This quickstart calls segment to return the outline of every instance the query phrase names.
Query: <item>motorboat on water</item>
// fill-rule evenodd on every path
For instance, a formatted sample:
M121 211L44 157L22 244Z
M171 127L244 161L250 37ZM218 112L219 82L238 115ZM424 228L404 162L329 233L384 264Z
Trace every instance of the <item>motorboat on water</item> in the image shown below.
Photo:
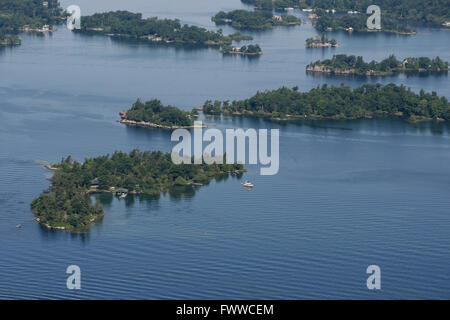
M253 185L250 181L246 180L245 183L242 183L243 186L247 188L251 188L254 187L254 183Z

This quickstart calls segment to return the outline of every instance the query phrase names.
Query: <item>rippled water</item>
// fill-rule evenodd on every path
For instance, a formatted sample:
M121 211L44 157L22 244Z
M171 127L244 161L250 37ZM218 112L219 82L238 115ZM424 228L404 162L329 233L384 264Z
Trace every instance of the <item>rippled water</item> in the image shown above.
M155 98L188 109L200 105L207 99L242 99L264 89L298 85L303 91L322 83L359 85L365 82L401 83L450 97L449 77L330 78L305 75L304 68L307 63L339 53L363 55L367 59L381 59L393 52L399 56L440 56L449 61L449 32L423 29L415 36L375 35L367 37L338 33L333 35L343 46L334 50L304 50L304 39L316 34L310 25L291 28L280 28L254 35L267 54L258 59L226 58L213 49L185 50L114 41L106 38L75 35L62 28L51 37L23 36L22 47L0 52L0 298L119 298L123 299L188 298L450 298L450 240L449 189L450 127L446 124L409 124L393 121L318 121L283 125L252 119L228 118L203 120L222 129L233 127L280 128L281 160L279 175L260 177L258 168L251 165L245 177L257 185L251 192L244 191L236 178L214 182L205 187L180 190L156 198L131 196L124 201L101 195L107 215L86 234L72 234L45 230L33 221L29 202L48 186L49 172L42 167L42 162L54 162L70 154L76 159L136 148L169 151L172 146L168 132L125 127L117 123L118 113L139 97L143 99ZM179 17L185 22L213 28L209 18L217 11L243 7L239 1L168 1L102 1L79 1L84 14L115 9L127 9L170 18ZM377 263L382 269L382 292L372 292L366 289L366 266ZM71 264L80 265L82 272L82 291L67 291L65 268ZM65 7L72 1L61 1Z

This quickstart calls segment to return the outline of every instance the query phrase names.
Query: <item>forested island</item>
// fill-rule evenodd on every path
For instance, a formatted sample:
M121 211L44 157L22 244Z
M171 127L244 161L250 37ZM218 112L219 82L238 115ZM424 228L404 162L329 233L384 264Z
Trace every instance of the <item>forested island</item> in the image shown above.
M437 26L443 25L446 22L450 21L450 7L447 0L424 1L422 0L399 0L395 1L389 0L240 0L244 3L261 8L280 10L284 10L288 8L334 10L338 13L345 13L350 11L355 12L365 13L367 8L371 5L377 5L381 8L383 15L389 18L397 19L410 22L414 22L425 23Z
M302 24L302 20L292 15L282 14L284 15L273 15L272 10L258 10L254 11L240 10L232 10L234 11L227 12L221 11L211 18L217 25L226 24L230 24L234 28L248 30L262 30L271 29L275 26L289 26Z
M333 47L337 47L341 45L334 39L328 39L328 38L325 32L324 34L323 32L322 37L317 36L314 38L307 38L306 41L306 47L309 48L314 48Z
M155 99L142 103L139 98L129 110L120 113L121 118L120 123L128 125L146 127L166 129L187 128L194 128L194 120L197 114L195 111L187 112L173 106L164 106L160 101Z
M225 54L234 54L250 56L258 56L263 54L263 53L259 45L250 45L246 46L239 47L229 46L223 46L221 52Z
M52 25L60 23L66 16L64 13L57 0L39 1L41 0L2 0L0 3L0 45L9 46L19 45L21 41L18 35L21 32L31 32L33 31L40 32L52 31Z
M172 162L170 153L133 150L131 153L117 152L111 155L100 156L95 158L88 158L82 163L73 160L70 156L58 163L52 165L54 172L49 189L44 191L40 196L32 201L31 208L38 222L47 228L74 231L85 229L104 215L103 207L99 202L92 204L90 197L90 193L105 192L113 193L117 191L135 194L144 194L157 195L175 186L198 185L205 185L215 178L228 176L233 173L240 174L246 171L241 164L184 164L176 165Z
M113 11L115 12L99 13L89 16L83 16L81 20L81 30L74 30L75 32L100 34L117 37L124 37L147 40L154 42L205 45L230 45L233 41L250 40L254 38L237 33L229 35L223 35L222 30L212 31L196 26L182 25L178 19L160 19L153 17L144 19L141 13L134 13L126 11Z
M208 114L244 115L251 116L264 117L273 120L324 119L358 119L378 117L383 118L402 119L413 122L434 120L441 121L450 121L450 104L446 97L437 97L436 92L426 93L422 90L417 94L402 85L389 84L384 86L380 84L366 84L358 88L353 89L347 86L334 86L330 87L325 84L306 92L299 92L297 86L291 89L285 87L275 90L259 92L249 99L231 102L227 101L206 101L203 107L203 113Z
M369 62L365 62L361 56L347 55L342 54L340 55L334 55L332 59L319 60L308 65L306 68L307 72L350 75L385 76L402 72L406 73L423 72L433 73L440 72L448 72L449 68L449 63L437 57L433 59L426 57L409 57L402 60L399 60L393 55L379 62L373 61Z

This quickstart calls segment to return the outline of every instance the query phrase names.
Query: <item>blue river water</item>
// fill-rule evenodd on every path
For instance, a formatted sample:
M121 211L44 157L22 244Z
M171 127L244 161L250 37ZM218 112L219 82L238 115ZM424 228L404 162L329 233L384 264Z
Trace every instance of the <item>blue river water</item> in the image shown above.
M50 172L42 167L45 162L55 162L70 154L76 159L135 149L171 151L170 132L126 127L118 123L118 114L137 99L157 98L187 110L201 105L207 99L244 99L260 90L298 86L303 92L321 84L358 86L364 83L396 83L450 97L449 76L364 78L310 76L305 73L305 64L340 53L361 55L367 60L384 58L389 55L439 57L450 61L450 31L421 28L415 36L376 34L364 36L344 33L331 33L343 46L333 49L306 50L305 39L317 34L309 23L305 25L251 33L266 53L258 58L224 57L215 49L184 49L113 40L108 38L73 34L63 26L51 36L22 35L21 47L0 50L0 299L236 299L387 299L450 298L450 165L450 125L440 123L411 124L390 120L324 121L278 124L256 119L228 118L203 118L218 128L280 128L280 172L274 176L259 176L259 166L249 166L244 178L256 183L253 190L247 192L236 178L213 182L207 186L170 192L159 197L129 197L121 200L104 195L98 196L105 206L105 218L84 234L49 231L36 223L29 208L30 201L49 186ZM215 29L210 17L220 10L247 8L239 0L151 1L63 0L61 5L79 4L83 14L122 9L170 18L180 18L182 22ZM66 288L66 266L79 265L82 271L82 289L74 292ZM382 269L382 291L368 291L366 268L374 263ZM226 26L225 33L234 31Z

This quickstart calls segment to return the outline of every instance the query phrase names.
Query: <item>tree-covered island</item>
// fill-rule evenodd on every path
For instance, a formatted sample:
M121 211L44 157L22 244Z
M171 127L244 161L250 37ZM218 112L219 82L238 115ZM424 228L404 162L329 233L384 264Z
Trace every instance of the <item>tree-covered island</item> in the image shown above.
M21 32L47 32L52 31L52 26L61 22L66 18L66 16L59 4L58 0L49 0L45 1L37 0L2 0L0 3L0 45L5 46L21 45L21 41L18 35Z
M99 34L116 37L123 37L146 40L155 42L202 45L211 45L215 46L226 45L230 45L233 41L252 40L252 37L236 33L229 35L223 35L222 30L212 31L196 26L182 25L178 19L158 19L157 17L143 18L141 13L134 13L126 11L114 11L116 12L99 13L89 16L83 16L81 20L81 30L74 30L75 32Z
M129 153L119 152L109 155L92 158L88 158L82 163L73 160L70 156L58 163L52 165L54 172L49 189L44 191L40 196L32 201L31 208L38 222L47 228L74 231L84 230L97 220L103 217L104 213L101 203L92 204L90 194L103 192L116 193L116 191L137 194L159 195L161 192L165 192L176 186L197 185L205 185L215 178L228 176L232 174L241 174L246 171L241 164L183 164L177 165L172 162L170 153L133 150Z
M337 47L341 45L334 39L328 39L328 38L325 32L324 32L321 37L317 36L314 38L307 38L306 41L306 47L309 48L316 48L333 47Z
M402 60L399 60L393 55L379 62L374 61L369 62L365 62L361 56L347 55L342 54L340 55L334 55L332 59L320 60L307 65L306 70L313 73L324 73L331 74L354 75L383 76L392 75L398 73L405 73L426 72L431 73L448 72L449 68L449 63L437 57L433 59L426 57L421 57L417 58L413 57L409 57Z
M313 9L333 10L337 13L343 13L352 12L365 13L367 8L371 5L378 5L382 11L382 15L392 19L397 19L402 21L424 23L436 26L440 26L450 21L450 7L447 0L436 0L432 1L416 0L319 0L241 0L243 3L270 10L274 9L279 11L291 8L296 8L309 10Z
M203 107L203 113L210 114L241 115L263 117L273 120L324 119L360 119L378 117L383 118L402 119L413 122L434 120L441 121L450 121L450 104L446 97L438 97L436 92L426 93L422 90L417 94L402 85L389 84L384 86L380 84L367 84L355 89L345 86L334 86L330 87L325 84L306 92L299 92L297 87L290 89L285 87L275 90L260 92L248 99L237 101L206 101Z
M194 128L194 120L197 114L194 110L191 112L187 112L173 106L164 106L160 101L155 99L142 103L139 98L129 110L124 111L120 113L121 118L120 123L133 126L139 126L144 127L165 129L190 128Z
M230 24L233 28L247 30L262 30L271 29L275 26L284 26L299 25L303 23L302 20L292 15L282 14L284 15L274 15L272 11L264 10L246 11L248 10L234 10L229 12L219 11L211 20L217 24L215 25Z
M249 45L247 46L238 47L232 46L223 46L221 50L222 53L227 54L235 54L249 56L258 56L263 54L263 53L259 45Z

